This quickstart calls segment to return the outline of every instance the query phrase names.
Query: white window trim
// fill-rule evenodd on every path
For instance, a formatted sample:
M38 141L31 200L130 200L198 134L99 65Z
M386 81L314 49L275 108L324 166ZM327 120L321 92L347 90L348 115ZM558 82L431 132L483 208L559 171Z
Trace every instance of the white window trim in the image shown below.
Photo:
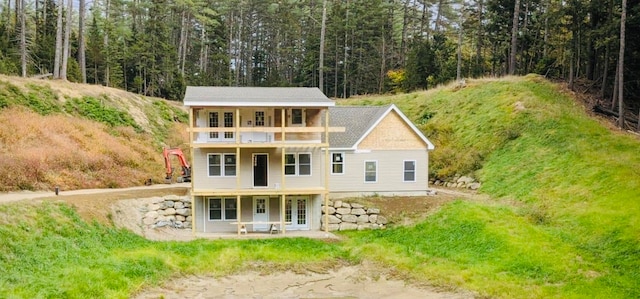
M236 177L238 172L238 170L237 157L235 153L208 153L207 156L207 171L208 177ZM232 155L236 156L236 162L235 166L236 170L236 174L234 175L226 175L225 170L225 159L223 158L228 155ZM210 156L212 156L215 155L220 156L220 175L211 175L210 170L210 166L209 162Z
M293 174L286 174L285 172L285 176L289 177L298 176L305 176L303 177L312 176L313 174L313 156L311 152L300 152L298 153L287 153L284 155L294 155L295 159L295 163L292 165L294 165L295 173ZM309 174L300 174L300 160L299 156L302 154L308 154L309 156ZM290 165L288 164L284 163L286 164L284 165ZM285 161L286 163L286 158Z
M306 125L306 109L302 108L289 108L288 111L288 121L287 119L288 126L295 127L305 127ZM293 117L293 111L294 109L298 109L301 110L302 116L301 114L302 118L301 124L294 124L292 123Z
M417 161L415 160L403 160L403 174L402 172L403 178L403 182L405 182L412 183L417 181ZM407 162L413 162L414 167L413 171L414 177L414 179L410 181L409 180L405 180L405 175L406 171L405 164Z
M235 140L235 126L237 121L239 121L238 117L233 110L221 109L212 109L210 110L206 110L207 114L207 123L206 127L209 128L226 129L230 129L227 131L220 131L215 133L218 133L218 137L214 138L210 138L211 134L209 134L209 140L214 141L230 141ZM218 117L217 121L218 123L218 127L210 127L210 113L218 113ZM224 117L225 113L232 113L233 126L229 127L225 127L225 119ZM233 137L226 137L226 133L232 133Z
M205 219L210 222L215 222L230 221L237 220L238 212L239 214L238 208L238 206L237 201L236 204L236 218L232 219L227 219L226 217L225 206L226 200L231 200L236 201L236 199L237 198L225 197L206 197L207 209L207 215ZM220 199L221 201L221 219L212 219L210 218L210 214L211 208L210 203L212 199Z
M365 160L364 163L364 174L364 183L369 184L378 182L378 160ZM367 171L366 166L367 162L374 162L375 164L375 171L376 169L375 176L375 181L367 181L366 179L366 175Z
M346 171L345 170L345 163L346 157L345 152L331 152L330 159L331 157L331 175L344 175ZM337 173L333 172L334 167L333 167L335 162L333 160L333 154L341 154L342 158L342 161L340 162L342 165L342 171L341 173Z

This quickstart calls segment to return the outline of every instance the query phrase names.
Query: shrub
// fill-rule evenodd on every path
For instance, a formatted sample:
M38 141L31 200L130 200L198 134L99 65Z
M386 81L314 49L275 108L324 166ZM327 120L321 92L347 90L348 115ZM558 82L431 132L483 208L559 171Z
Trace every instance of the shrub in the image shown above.
M127 112L111 107L104 105L102 101L92 97L86 96L80 99L76 98L69 100L65 103L65 110L70 113L82 116L89 119L104 123L112 127L119 126L130 126L137 130L141 131L142 129Z

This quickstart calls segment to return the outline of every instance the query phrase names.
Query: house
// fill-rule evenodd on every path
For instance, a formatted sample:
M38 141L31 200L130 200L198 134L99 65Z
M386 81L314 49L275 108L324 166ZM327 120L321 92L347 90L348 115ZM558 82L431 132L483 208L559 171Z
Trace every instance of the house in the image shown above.
M375 107L338 107L317 88L241 87L187 87L184 104L189 110L189 138L192 160L192 226L195 232L221 232L268 231L275 228L284 232L288 230L319 230L322 203L327 203L331 195L336 197L360 194L424 194L427 190L428 151L434 147L395 106Z
M428 187L428 151L433 150L434 146L396 106L392 104L384 106L333 107L329 109L330 119L330 124L340 127L345 127L345 131L329 134L330 168L329 190L331 198L367 195L426 195Z

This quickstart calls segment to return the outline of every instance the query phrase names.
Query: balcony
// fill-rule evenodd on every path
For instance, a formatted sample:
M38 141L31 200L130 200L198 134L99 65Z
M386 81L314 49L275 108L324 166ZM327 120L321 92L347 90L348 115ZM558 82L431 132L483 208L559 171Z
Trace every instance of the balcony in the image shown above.
M345 132L345 127L236 127L212 128L210 127L196 127L188 129L193 148L207 148L211 147L222 148L229 147L227 148L241 147L245 148L258 147L295 147L303 145L309 146L326 147L329 145L323 142L322 134L334 132Z

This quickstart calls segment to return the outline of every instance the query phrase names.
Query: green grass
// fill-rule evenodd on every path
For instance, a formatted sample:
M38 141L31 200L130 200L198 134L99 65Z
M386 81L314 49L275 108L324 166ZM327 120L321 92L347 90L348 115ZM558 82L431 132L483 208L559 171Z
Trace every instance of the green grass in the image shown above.
M107 99L98 99L86 96L80 99L76 98L69 100L67 100L64 106L66 111L73 114L106 124L112 127L121 126L130 126L140 132L142 129L127 112L104 104Z
M445 88L434 91L387 97L348 100L346 104L374 103L378 104L395 103L436 143L436 149L431 155L431 173L441 177L472 174L484 182L481 191L490 195L500 204L471 203L455 203L417 227L353 236L352 241L382 252L393 250L403 252L397 261L389 261L389 265L402 265L417 278L422 274L446 285L455 284L490 296L505 297L640 298L640 208L640 143L636 137L611 131L587 115L584 109L556 86L536 76L528 77L473 81L464 89ZM377 239L384 243L378 249ZM424 239L425 245L415 248Z
M9 82L0 80L0 109L15 106L23 106L39 114L44 115L59 112L61 112L61 106L58 101L57 95L47 86L31 84L26 84L25 86L26 90L23 90Z
M346 261L373 260L411 280L472 291L482 296L505 298L640 298L640 260L640 141L635 137L609 130L588 116L581 107L555 85L535 76L477 81L469 80L466 89L444 88L433 91L383 97L370 97L347 100L345 104L377 104L396 103L437 145L431 156L432 173L443 177L471 173L483 182L481 190L494 199L485 201L453 201L416 226L391 228L379 231L345 233L346 241L331 244L304 239L232 241L150 242L127 232L96 224L85 224L69 207L53 204L0 206L0 269L6 269L7 275L0 275L0 297L79 297L87 294L98 297L126 297L143 287L160 283L172 275L204 273L224 275L238 271L255 262L268 264L276 269Z
M218 241L197 240L190 242L152 242L130 232L98 224L89 224L83 221L72 208L62 204L44 203L35 205L20 203L0 206L0 268L3 272L0 276L0 297L37 298L127 298L144 286L154 285L171 276L207 273L220 276L246 268L248 264L263 264L275 269L301 269L307 266L321 264L328 265L340 260L348 260L350 255L337 245L302 238L240 241L236 240Z

